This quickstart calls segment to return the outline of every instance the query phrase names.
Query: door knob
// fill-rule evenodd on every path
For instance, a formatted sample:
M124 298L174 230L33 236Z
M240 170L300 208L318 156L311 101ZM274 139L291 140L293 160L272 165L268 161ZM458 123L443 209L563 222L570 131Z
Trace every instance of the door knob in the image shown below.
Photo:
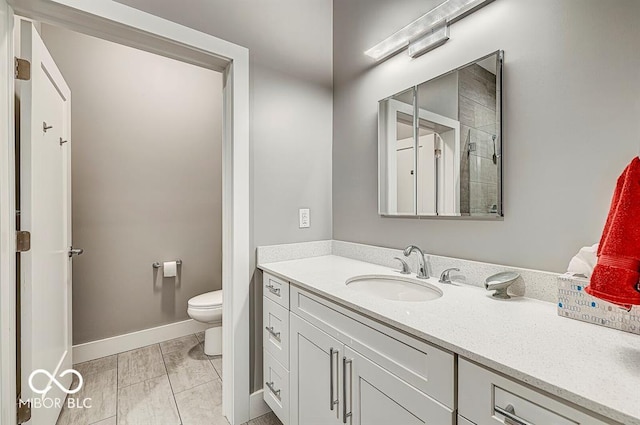
M68 255L70 258L76 255L78 256L83 254L84 250L83 249L75 248L71 247L69 251Z

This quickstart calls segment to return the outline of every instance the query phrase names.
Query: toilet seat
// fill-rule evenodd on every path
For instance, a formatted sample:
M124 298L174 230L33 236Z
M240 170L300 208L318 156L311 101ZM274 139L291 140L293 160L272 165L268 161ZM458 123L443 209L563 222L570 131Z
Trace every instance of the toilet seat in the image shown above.
M209 292L196 296L192 298L188 301L188 308L206 309L210 309L221 308L223 299L222 290L215 291Z

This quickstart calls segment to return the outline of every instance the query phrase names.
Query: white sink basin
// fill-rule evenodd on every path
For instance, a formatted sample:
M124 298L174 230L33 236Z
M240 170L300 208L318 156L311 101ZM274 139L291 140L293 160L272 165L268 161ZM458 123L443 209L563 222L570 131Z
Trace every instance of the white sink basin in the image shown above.
M443 295L442 291L436 287L426 282L421 280L398 276L380 275L364 275L351 278L346 281L346 285L350 288L360 292L380 298L390 300L412 302L421 302L433 300L439 298Z

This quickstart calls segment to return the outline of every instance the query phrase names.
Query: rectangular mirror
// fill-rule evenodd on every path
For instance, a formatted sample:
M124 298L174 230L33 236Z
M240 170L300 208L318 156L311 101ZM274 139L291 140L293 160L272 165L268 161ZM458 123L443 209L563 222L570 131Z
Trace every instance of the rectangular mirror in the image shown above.
M471 63L385 99L379 101L379 214L386 216L399 216L495 218L502 217L502 148L501 91L503 52L499 51Z

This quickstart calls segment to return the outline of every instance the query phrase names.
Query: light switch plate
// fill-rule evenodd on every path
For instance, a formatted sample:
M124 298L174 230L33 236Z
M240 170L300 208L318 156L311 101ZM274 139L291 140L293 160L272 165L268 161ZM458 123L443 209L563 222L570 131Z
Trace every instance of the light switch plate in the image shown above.
M310 210L307 208L302 208L300 209L299 210L299 228L309 228L310 226Z

